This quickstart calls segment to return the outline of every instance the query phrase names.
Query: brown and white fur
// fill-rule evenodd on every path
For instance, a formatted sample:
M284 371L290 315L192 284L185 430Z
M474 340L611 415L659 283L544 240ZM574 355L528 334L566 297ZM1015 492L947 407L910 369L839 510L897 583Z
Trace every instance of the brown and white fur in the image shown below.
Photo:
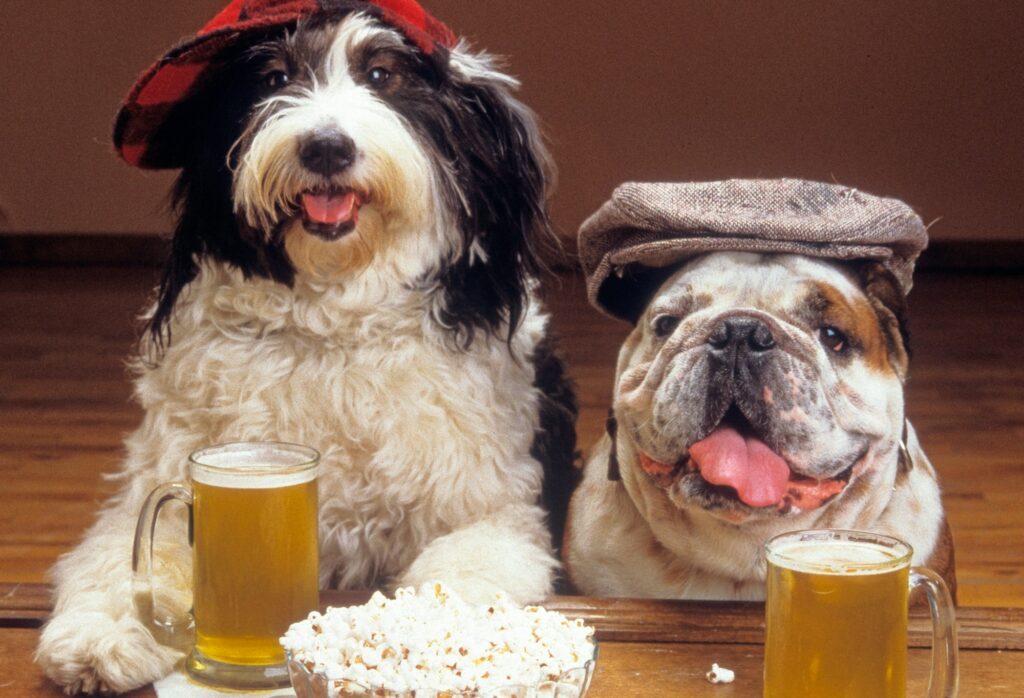
M557 485L572 470L575 400L551 347L547 316L537 298L538 251L551 235L545 211L549 165L532 114L509 95L516 82L497 70L489 57L459 44L442 63L422 55L390 27L363 13L310 22L225 59L221 75L183 107L193 117L181 137L187 160L176 191L178 222L172 255L136 363L135 396L146 412L142 424L127 439L119 493L108 502L78 548L61 558L53 570L55 613L43 629L36 657L46 674L68 692L126 691L164 676L182 655L154 640L132 606L130 562L133 532L144 498L158 483L185 480L189 452L210 444L247 440L280 440L310 445L320 450L320 559L322 587L393 587L440 579L469 600L481 601L502 590L519 603L540 599L551 591L557 568L543 503L557 511ZM185 588L190 576L183 512L159 525L168 541L160 565ZM308 192L340 197L355 193L355 215L340 216L336 225L311 220L302 198Z
M610 430L588 456L583 481L572 497L563 555L571 581L585 594L700 599L762 599L765 574L764 543L778 533L807 528L868 529L901 538L914 548L913 563L933 566L953 585L952 548L944 518L936 474L904 416L903 385L909 368L904 297L895 280L878 263L850 266L802 256L715 252L692 260L668 278L653 297L619 352ZM772 449L790 468L785 493L753 507L741 500L736 489L707 482L688 451L724 423Z

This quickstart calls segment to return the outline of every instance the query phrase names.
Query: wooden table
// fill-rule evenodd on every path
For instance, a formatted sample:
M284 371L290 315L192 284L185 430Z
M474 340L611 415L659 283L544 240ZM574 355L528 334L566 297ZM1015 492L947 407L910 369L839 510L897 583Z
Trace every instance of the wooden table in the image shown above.
M758 603L722 603L564 597L552 597L545 606L582 619L595 626L600 646L598 667L589 698L622 698L630 696L662 696L732 698L761 697L763 649L763 605ZM962 697L1024 697L1024 608L968 608L958 611ZM64 695L44 678L31 660L39 629L50 610L49 588L40 584L0 584L0 696L22 697ZM909 696L925 696L929 666L930 626L924 610L911 613L910 641ZM363 603L368 594L357 592L325 592L321 599L324 606ZM713 662L736 671L736 681L730 684L711 685L704 677ZM130 694L136 697L154 697L153 689L145 688Z

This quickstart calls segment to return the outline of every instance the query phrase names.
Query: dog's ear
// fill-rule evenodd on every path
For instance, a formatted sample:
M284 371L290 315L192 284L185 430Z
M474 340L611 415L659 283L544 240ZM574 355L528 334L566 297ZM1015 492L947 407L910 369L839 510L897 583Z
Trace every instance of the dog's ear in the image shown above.
M863 290L876 313L894 366L903 380L907 376L911 354L910 338L906 297L900 284L894 275L878 261L860 263L856 270Z
M443 112L437 122L441 132L433 134L435 146L451 167L446 183L452 209L459 212L457 221L462 233L462 252L439 272L447 296L440 315L443 323L456 328L462 344L468 344L476 327L495 332L507 321L509 339L521 319L530 280L545 267L545 256L559 249L547 212L547 197L555 172L533 113L510 94L517 82L494 68L489 58L455 50L439 87Z
M176 148L184 165L171 192L171 205L176 221L169 257L159 287L155 310L147 327L158 353L170 340L169 324L176 300L186 285L196 277L200 261L206 256L231 264L248 276L258 275L289 284L293 282L294 272L280 242L267 241L262 233L241 228L232 208L232 177L229 153L241 134L258 93L254 66L246 53L240 51L235 55L226 55L221 62L210 67L192 94L174 107L153 139L153 147Z

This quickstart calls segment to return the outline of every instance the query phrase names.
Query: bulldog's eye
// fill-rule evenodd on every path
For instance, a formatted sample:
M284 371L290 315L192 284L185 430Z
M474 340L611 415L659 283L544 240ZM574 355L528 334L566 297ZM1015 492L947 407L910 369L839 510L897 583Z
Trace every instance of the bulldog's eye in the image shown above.
M656 337L661 338L667 337L673 333L680 323L681 319L675 316L664 314L666 315L659 315L654 321L652 327L654 333Z
M266 89L271 91L275 91L280 89L287 85L289 81L289 75L284 71L280 70L276 70L266 74L263 78L263 84Z
M837 353L842 353L848 346L848 339L841 331L834 327L830 326L825 326L820 331L820 335L821 341L825 347Z
M374 86L381 86L387 83L391 77L391 72L385 68L380 66L370 67L367 73L367 78L370 84Z

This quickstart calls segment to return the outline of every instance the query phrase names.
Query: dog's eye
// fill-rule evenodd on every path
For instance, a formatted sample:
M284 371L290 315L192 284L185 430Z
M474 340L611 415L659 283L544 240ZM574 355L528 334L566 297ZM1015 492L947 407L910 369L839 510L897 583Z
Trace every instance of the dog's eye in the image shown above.
M381 86L388 82L391 77L391 72L384 67L376 66L369 69L367 73L367 78L370 84L376 86Z
M656 337L660 338L664 338L670 335L677 328L680 323L681 319L675 316L664 314L655 318L652 328Z
M266 74L263 78L263 84L266 89L275 91L284 87L289 81L289 75L285 72L280 70L276 70Z
M837 353L842 353L848 346L848 339L841 331L834 327L830 326L825 326L820 331L820 338L822 343L828 348Z

